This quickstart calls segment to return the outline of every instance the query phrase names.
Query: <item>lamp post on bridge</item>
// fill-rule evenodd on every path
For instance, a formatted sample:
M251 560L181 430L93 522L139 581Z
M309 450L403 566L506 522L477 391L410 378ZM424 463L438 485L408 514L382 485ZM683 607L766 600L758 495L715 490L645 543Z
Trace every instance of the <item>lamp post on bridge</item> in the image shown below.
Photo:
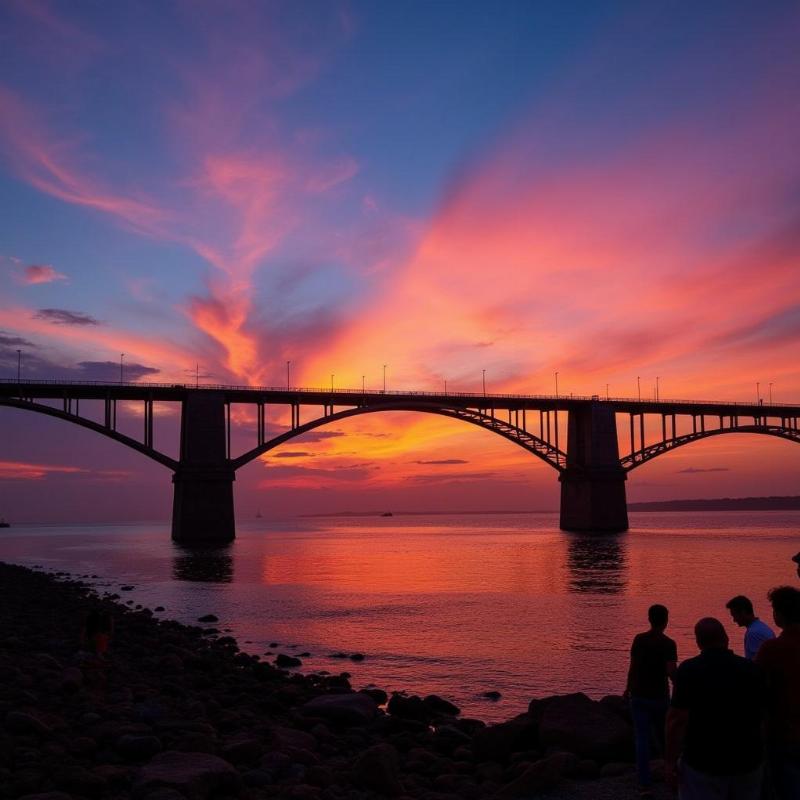
M607 382L606 387L606 396L607 402L610 398L609 397L609 385Z
M638 399L640 403L641 401L641 391L640 376L637 376L637 387Z
M446 396L447 392L447 380L445 377L444 382L444 393Z
M555 380L555 396L557 400L559 395L558 382L558 377L559 373L557 370L554 374Z
M365 375L362 375L362 394L365 394Z
M291 361L287 359L286 364L287 386L287 391L289 391L290 387L290 369Z
M760 382L756 382L757 398L757 404L759 405L761 404L760 391Z
M333 393L334 389L334 374L332 374L330 375L331 383L331 390Z
M386 370L388 365L387 364L383 364L383 393L387 392L386 391Z
M123 365L124 353L120 353L120 382L122 385L123 381Z
M486 394L486 387L485 376L486 370L482 368L482 381L483 395L485 398Z
M19 384L21 381L21 349L17 349L18 358L17 381Z
M659 390L659 376L656 376L656 401L659 401L660 397Z
M771 381L769 384L769 404L772 405L772 388L773 384Z

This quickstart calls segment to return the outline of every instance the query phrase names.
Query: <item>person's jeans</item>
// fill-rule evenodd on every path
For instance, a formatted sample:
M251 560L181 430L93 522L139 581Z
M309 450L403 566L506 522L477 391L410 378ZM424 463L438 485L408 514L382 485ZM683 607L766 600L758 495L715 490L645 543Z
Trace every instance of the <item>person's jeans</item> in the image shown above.
M679 800L760 800L762 795L763 777L763 766L745 774L719 776L707 774L694 769L683 761L679 764Z
M634 729L636 754L637 773L640 786L649 787L652 782L650 769L651 743L654 733L660 750L663 754L665 731L665 721L669 703L668 699L658 699L631 697L631 710Z

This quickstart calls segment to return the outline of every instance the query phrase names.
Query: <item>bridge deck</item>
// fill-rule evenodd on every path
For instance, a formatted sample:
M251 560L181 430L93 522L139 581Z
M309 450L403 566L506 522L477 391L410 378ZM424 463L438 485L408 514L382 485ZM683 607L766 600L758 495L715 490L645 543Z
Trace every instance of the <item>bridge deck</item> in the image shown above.
M108 398L119 400L151 400L169 402L181 401L190 393L212 392L223 393L227 402L306 405L369 406L428 403L452 407L520 410L525 409L546 410L578 408L594 402L613 407L616 412L640 414L690 415L795 417L800 415L800 404L735 402L716 400L663 399L658 400L614 397L505 394L491 394L456 392L396 391L307 388L265 387L127 382L68 382L41 380L22 381L0 379L0 398L104 400Z

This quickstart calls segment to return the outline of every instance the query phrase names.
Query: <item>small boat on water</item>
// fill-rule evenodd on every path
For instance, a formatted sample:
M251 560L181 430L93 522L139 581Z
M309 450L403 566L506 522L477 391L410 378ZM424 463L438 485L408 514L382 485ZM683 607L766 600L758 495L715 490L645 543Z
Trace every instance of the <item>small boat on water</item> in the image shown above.
M392 517L394 513L390 512L384 512L380 515L383 517Z
M5 518L0 518L0 528L7 528L11 527L11 524L4 519Z
M260 510L259 509L256 513L255 518L257 519L261 519L263 515L262 514Z

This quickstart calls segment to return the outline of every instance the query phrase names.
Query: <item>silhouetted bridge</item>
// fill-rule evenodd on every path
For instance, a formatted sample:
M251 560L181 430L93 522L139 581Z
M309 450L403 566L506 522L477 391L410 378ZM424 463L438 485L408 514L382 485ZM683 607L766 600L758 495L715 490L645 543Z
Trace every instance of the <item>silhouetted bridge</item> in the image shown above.
M576 397L416 392L395 392L161 384L34 381L0 381L0 405L37 412L78 424L137 450L173 471L174 494L172 537L183 542L225 542L235 537L233 486L236 470L288 440L319 427L358 415L386 411L408 411L430 413L469 423L502 436L546 462L558 472L561 485L561 528L576 531L620 531L628 528L625 485L628 472L659 455L699 439L730 433L756 433L800 442L800 406L703 401L610 399ZM177 460L156 449L152 432L155 402L181 403L180 446ZM231 454L231 404L235 403L252 405L256 418L256 440L253 447L237 457ZM141 438L134 438L117 430L117 403L142 402L144 412ZM267 408L276 406L290 409L291 423L281 433L268 437ZM101 401L104 414L100 422L80 413L80 401ZM302 422L301 409L321 409ZM619 440L629 441L629 451L620 456Z

